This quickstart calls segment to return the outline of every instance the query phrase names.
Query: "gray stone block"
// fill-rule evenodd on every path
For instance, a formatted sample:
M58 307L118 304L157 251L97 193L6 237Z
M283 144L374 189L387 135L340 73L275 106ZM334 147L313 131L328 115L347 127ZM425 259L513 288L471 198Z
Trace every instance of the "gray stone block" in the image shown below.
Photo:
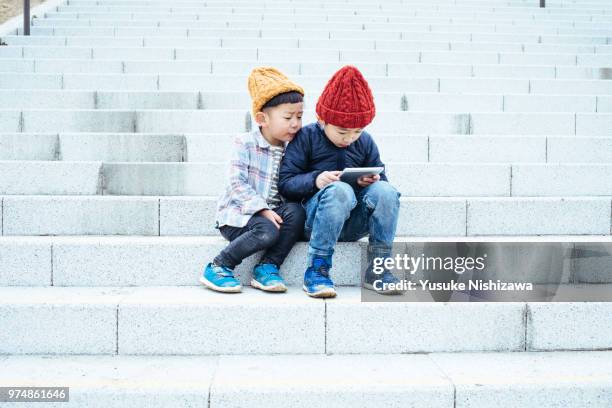
M181 162L184 158L184 139L182 135L162 134L123 134L101 133L64 133L59 135L60 145L60 160L75 161L133 162Z
M127 405L137 408L149 407L158 408L173 406L199 406L207 404L212 379L217 363L217 357L173 356L45 356L5 356L2 361L5 368L0 375L0 381L8 381L15 385L44 384L60 384L70 388L68 405L85 406L93 408L118 408ZM58 404L51 402L41 402L39 406L45 407Z
M430 354L431 358L445 375L455 386L455 407L483 408L493 406L501 408L536 406L544 408L551 408L557 406L576 406L605 407L612 399L610 392L610 374L612 363L609 352L591 352L501 353L452 353Z
M0 264L2 267L0 270L0 285L5 286L42 286L51 285L51 247L50 242L28 237L24 238L16 238L2 237L0 240ZM0 211L2 206L0 199Z
M56 134L34 133L5 133L0 135L0 160L45 160L50 161L55 160L58 138Z
M27 110L23 112L23 132L55 132L59 133L66 132L133 132L135 127L135 113L130 111L92 110Z
M575 302L541 303L528 303L527 338L527 350L586 350L609 349L612 345L610 330L612 326L612 304L605 302Z
M222 350L222 354L269 354L273 353L292 354L324 353L325 345L325 305L321 302L314 302L300 291L294 290L280 296L251 289L233 296L212 291L199 287L177 288L137 288L132 295L124 298L119 305L119 354L218 354ZM232 324L228 325L227 316L231 316ZM284 321L280 327L278 321Z
M211 407L226 407L261 406L278 408L287 406L298 407L308 407L324 405L338 407L368 407L375 406L398 407L415 407L422 406L451 407L453 403L453 387L427 356L343 356L333 355L329 356L277 356L221 357L211 390ZM316 367L325 367L313 376L312 370Z
M610 235L610 198L577 198L513 197L511 198L481 198L468 200L467 219L467 235Z
M27 194L53 194L57 195L66 194L98 194L101 190L100 163L94 162L64 162L30 161L2 161L0 165L0 194L12 194L16 195Z
M158 199L154 198L134 197L89 197L69 196L65 197L49 196L29 196L19 197L4 197L4 235L159 235L159 218Z
M612 196L612 164L589 164L582 163L578 164L518 164L512 166L512 195L519 196Z
M327 353L341 353L396 353L450 351L519 351L524 349L524 323L525 305L521 303L447 303L443 304L423 302L386 302L381 298L379 302L362 302L359 288L342 288L337 298L326 301L327 309ZM489 326L482 326L483 321L489 322Z
M116 353L117 335L117 304L126 291L122 289L71 288L47 287L1 287L0 292L0 323L5 329L0 334L0 354L112 354Z

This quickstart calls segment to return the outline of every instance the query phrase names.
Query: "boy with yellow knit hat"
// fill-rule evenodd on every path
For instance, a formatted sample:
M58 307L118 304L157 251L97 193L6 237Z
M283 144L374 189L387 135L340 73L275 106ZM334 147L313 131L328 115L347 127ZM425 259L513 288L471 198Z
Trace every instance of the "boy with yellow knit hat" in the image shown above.
M306 211L305 235L310 239L307 268L305 273L303 289L312 297L332 297L336 295L334 285L329 275L336 241L355 241L369 234L368 265L364 280L364 287L384 294L397 294L398 279L386 268L380 273L373 272L373 259L390 257L398 219L400 193L389 183L384 171L378 175L363 176L355 181L340 181L342 169L354 167L384 167L375 142L364 129L375 117L375 107L373 97L367 82L357 68L345 65L330 79L319 99L316 108L318 122L305 126L288 146L280 171L279 190L284 197L302 203Z
M199 281L210 289L222 292L241 292L241 282L234 277L233 269L247 257L260 250L266 250L253 271L251 286L267 291L286 292L286 286L279 273L280 267L296 241L302 235L305 216L303 207L298 203L286 202L279 194L277 186L280 163L287 143L292 140L301 127L301 120L303 113L303 89L273 67L260 67L253 70L248 79L248 86L252 101L252 112L257 126L250 132L238 136L234 141L234 150L230 165L229 183L224 193L218 201L216 217L217 227L230 244L205 267Z

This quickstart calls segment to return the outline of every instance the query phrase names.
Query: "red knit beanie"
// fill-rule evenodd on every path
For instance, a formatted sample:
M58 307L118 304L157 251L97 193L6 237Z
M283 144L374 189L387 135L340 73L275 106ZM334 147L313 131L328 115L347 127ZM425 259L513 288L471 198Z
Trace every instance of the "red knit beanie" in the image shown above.
M371 123L375 115L375 107L372 93L367 82L359 70L353 66L345 66L338 71L333 76L328 82L317 102L316 111L320 119L327 123L340 127L347 128L362 128Z

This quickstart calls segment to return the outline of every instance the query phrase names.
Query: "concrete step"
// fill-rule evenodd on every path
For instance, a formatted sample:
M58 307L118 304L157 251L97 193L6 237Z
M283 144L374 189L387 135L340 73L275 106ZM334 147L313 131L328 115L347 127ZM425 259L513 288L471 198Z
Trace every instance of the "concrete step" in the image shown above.
M367 78L380 81L389 76L399 85L410 83L413 90L437 91L439 87L436 78L450 77L455 80L460 77L479 79L496 78L496 82L502 81L502 86L514 93L529 93L527 80L551 79L612 79L612 69L606 67L514 65L487 64L489 65L419 63L397 64L383 64L359 63L359 67L370 74ZM138 60L44 59L15 59L3 59L2 70L10 75L29 73L64 73L69 79L73 73L96 73L103 78L108 74L134 73L165 74L213 74L229 79L233 82L249 74L251 69L258 64L244 61L214 61L207 59L187 61L171 60L158 60L144 61ZM323 76L328 70L330 74L342 64L318 63L287 63L269 62L281 67L292 76L306 80L312 76ZM40 87L35 80L13 83L12 88L33 88ZM155 89L155 82L148 81L146 86L136 81L131 81L136 84L127 89ZM193 91L184 83L185 77L176 78L176 88ZM228 89L227 83L218 83L212 90L224 87L230 92L240 88ZM512 84L503 84L506 78L525 81ZM597 93L587 86L580 93ZM57 89L62 85L54 83L43 86ZM317 84L317 89L321 89L325 83L322 77ZM602 81L597 86L606 90L607 82ZM389 91L398 91L389 85L385 89ZM490 89L500 88L488 84ZM30 78L32 74L25 74L25 78ZM419 88L418 83L423 83Z
M179 92L165 91L160 92L142 91L97 91L75 90L0 90L0 109L184 109L234 109L239 106L249 106L251 99L246 91ZM612 113L612 96L582 95L556 95L476 94L429 92L376 92L374 96L378 110L389 110L443 112L469 111L478 112L571 112ZM308 110L314 108L321 92L309 92L303 107Z
M74 18L90 13L98 15L105 14L137 15L146 14L181 14L196 13L202 17L233 14L237 18L243 17L247 11L256 15L261 14L271 18L280 17L295 17L302 13L305 19L312 20L315 11L322 12L327 16L332 17L337 21L350 21L356 19L366 19L373 22L384 21L385 15L393 17L392 21L418 21L426 19L442 22L449 22L450 18L455 17L455 21L463 21L486 22L485 17L490 17L490 22L517 21L527 21L534 19L548 21L573 22L582 22L586 24L591 21L588 17L595 16L605 20L609 16L599 13L587 13L577 10L570 14L555 14L552 8L546 9L547 13L538 12L537 8L528 7L522 8L509 8L497 7L492 13L489 8L478 11L471 11L463 10L459 4L451 11L444 7L427 5L416 7L412 4L395 4L361 5L355 3L311 4L295 8L286 3L275 3L258 3L262 6L269 5L256 11L257 3L248 5L233 3L222 6L218 5L204 4L180 5L176 7L172 4L164 3L152 4L148 8L142 5L78 5L68 4L59 6L52 10L47 11L46 16L66 14ZM349 8L353 13L345 13Z
M3 213L2 232L4 236L27 235L133 235L154 236L219 235L214 227L215 209L220 189L211 196L200 197L172 196L61 196L57 195L35 196L4 196L0 201ZM400 199L401 207L398 220L397 236L455 236L526 235L600 235L607 236L611 235L611 197L404 197Z
M456 3L450 11L448 3L432 3L410 4L366 3L351 2L349 6L356 10L365 8L372 12L372 4L380 10L388 10L394 19L407 19L411 17L447 18L454 17L463 19L479 17L504 18L532 18L540 20L583 21L592 21L590 17L601 19L609 17L599 11L589 10L585 11L580 9L586 3L566 3L562 9L560 3L549 2L545 11L532 7L502 7L510 4L497 4L495 8L485 6L478 9L470 7L465 9L465 3ZM214 12L211 10L219 10L221 6L230 6L239 11L246 6L254 7L268 5L267 12L278 13L278 10L294 10L285 2L254 2L247 5L243 2L221 3L217 4L213 3L181 2L169 4L165 2L158 2L152 3L143 1L139 2L117 3L112 4L106 3L88 2L57 6L57 12L153 12ZM373 14L353 13L342 13L348 5L344 2L331 2L319 3L300 4L300 12L310 6L314 9L324 9L338 19L365 18L374 18L379 16ZM593 6L605 9L608 3L603 2ZM572 9L572 13L564 13L567 8ZM490 6L495 3L485 3Z
M361 21L348 22L322 21L320 15L318 22L297 20L292 16L286 19L281 15L270 18L266 15L247 15L253 19L249 21L228 21L228 15L213 16L200 20L198 14L158 13L135 14L105 13L107 15L97 15L84 12L81 18L66 17L37 19L32 22L32 26L45 27L86 27L90 26L101 27L185 27L189 29L251 29L256 28L264 30L311 30L314 26L321 30L328 30L332 36L345 36L345 34L335 34L344 31L364 31L376 33L377 38L400 39L404 36L395 34L405 31L416 32L500 33L504 34L513 33L523 34L527 33L549 35L594 35L609 36L612 32L609 28L609 23L593 23L576 27L573 22L565 24L560 23L533 25L533 20L527 24L512 22L508 23L452 22L433 22L423 21L374 23Z
M539 10L533 7L527 6L522 2L512 2L494 1L490 2L478 1L471 1L463 2L457 5L450 5L446 1L421 2L410 3L416 8L430 9L471 10L485 10L489 11L502 10L513 10L517 12L526 10L535 11ZM568 11L574 13L582 9L588 9L589 13L601 8L605 9L608 4L604 1L588 1L584 3L556 1L553 1L551 7L554 12L561 14ZM103 1L97 2L93 0L78 0L70 5L92 5L96 4L104 6L145 5L167 5L167 2L163 0L152 1L146 0L135 0L123 1L119 0ZM223 8L236 7L255 6L265 4L270 4L288 9L294 9L281 1L274 1L270 3L265 3L261 1L253 2L247 2L243 0L229 3L226 1L213 1L205 3L207 7L216 8L225 7ZM379 8L383 5L389 7L402 8L402 6L395 4L390 4L383 2L372 3L360 0L353 3L353 7L361 7L371 9ZM324 2L314 2L311 6L322 8L326 5L329 7L339 7L345 4L343 1L332 1L328 3ZM194 1L178 1L172 4L178 7L189 6L201 6L201 3ZM304 5L299 7L300 10L308 8ZM496 8L491 6L499 6Z
M0 286L110 287L123 286L152 287L157 286L198 286L198 279L203 269L228 243L217 233L215 237L195 236L158 237L74 236L46 237L24 236L0 236L0 254L3 264L0 279ZM568 254L582 250L594 251L599 245L604 253L609 252L610 236L486 237L449 236L397 237L394 246L394 254L417 256L423 253L432 254L431 242L472 242L471 250L462 252L462 256L489 256L485 270L476 273L470 269L456 279L464 282L468 279L497 280L508 282L526 282L553 285L545 288L552 293L560 293L571 284L600 291L612 282L612 273L605 259L570 259ZM339 242L335 248L332 275L335 284L341 286L360 286L366 263L367 239L356 242ZM290 286L301 288L306 264L308 246L306 242L297 242L281 268L282 276ZM253 267L260 261L263 251L244 260L235 271L244 286L250 285ZM543 249L538 242L559 243L557 250L545 249L551 254L558 255L558 265L552 266L546 263L546 259L533 257L534 252ZM499 245L502 240L513 242L527 242L533 248L531 253L524 247L499 255ZM413 275L407 270L394 270L398 277L416 282L420 279L431 279L422 268ZM527 261L517 262L517 271L509 275L506 260L515 255L526 257ZM444 256L459 255L458 251L447 250ZM566 285L559 289L554 285Z
M231 132L235 133L249 131L252 125L251 113L245 110L93 110L0 110L0 133L48 132L67 133L94 132L142 133L208 133ZM387 111L380 111L367 129L371 134L388 133L501 135L522 134L530 135L591 136L609 136L612 125L612 113L564 113L498 112L454 113ZM315 122L316 115L314 111L305 110L303 118L303 124Z
M548 7L542 12L537 7L521 5L507 8L508 4L494 5L490 3L473 5L425 4L421 5L415 4L405 5L399 4L393 5L383 4L360 5L352 3L348 6L344 3L333 5L328 4L311 7L292 7L287 4L278 3L274 5L264 4L259 6L234 4L205 5L206 10L211 14L232 13L240 15L261 13L265 9L267 15L302 15L306 17L313 17L324 12L336 15L344 14L364 17L385 16L412 12L416 15L434 15L434 11L438 11L438 15L453 15L458 12L462 15L473 15L477 13L484 16L491 15L495 16L510 15L523 17L528 16L539 16L548 19L568 20L574 17L595 16L604 18L608 17L606 11L610 11L609 4L576 6L575 4L556 5L548 3ZM193 3L172 3L172 10L194 10L194 8L201 8L204 4L192 2ZM114 11L116 6L127 7L131 5L142 7L150 3L144 2L139 3L103 4L98 5L109 7ZM149 4L154 7L170 6L167 2ZM82 6L72 4L69 6Z
M608 54L612 52L612 45L552 44L538 43L459 41L452 39L448 41L437 40L425 40L421 41L408 39L400 40L379 41L371 40L367 41L359 40L318 40L283 38L270 39L262 38L227 38L157 37L96 37L22 36L11 35L2 37L3 41L9 45L16 46L46 46L93 47L97 48L110 47L162 47L185 48L211 48L215 47L232 48L302 48L352 50L360 49L371 50L407 51L424 50L483 51L545 53L565 53Z
M410 4L394 9L387 8L384 13L360 12L347 12L346 5L344 9L327 9L319 12L319 22L349 23L354 22L373 24L377 26L421 23L446 24L450 23L459 24L528 24L536 22L544 26L563 26L581 28L602 28L602 24L611 20L609 16L604 14L587 14L577 11L570 15L563 15L522 12L515 12L499 9L495 12L482 11L466 12L456 8L453 12L422 9L410 9ZM97 6L93 7L75 6L60 6L45 13L45 17L56 18L87 18L94 17L103 18L108 15L120 15L127 18L168 14L181 15L197 14L199 21L213 21L217 19L233 22L247 21L252 15L251 21L293 21L297 23L317 23L316 17L309 12L298 14L292 10L288 12L279 11L283 4L271 7L268 3L267 10L263 8L246 14L235 8L233 13L209 7L187 7L149 6Z
M187 62L135 61L108 61L97 69L111 67L115 73L7 73L0 76L0 90L17 89L115 91L151 91L155 90L193 92L244 92L244 76L238 72L243 69L246 76L256 64L239 62L229 69L230 62L216 62L213 68L214 74L180 74L181 69L187 67ZM458 72L457 67L449 69L449 65L412 65L392 64L388 65L364 64L359 67L375 71L394 70L393 75L372 75L367 77L373 93L431 93L478 94L483 93L491 95L517 94L568 95L612 95L612 81L602 80L574 79L531 78L526 70L525 76L504 78L505 71L500 71L494 66L459 66L463 73L462 77L449 77L452 71ZM320 64L316 67L308 64L290 64L285 67L295 71L294 80L302 85L307 93L319 94L326 84L324 71L340 68L343 64ZM88 69L88 65L92 67L96 64L92 59L80 68L68 68L86 60L55 61L51 60L36 60L35 65L46 65L52 71L60 71L67 67L69 71ZM582 71L586 77L595 75L605 77L612 74L612 70L590 68ZM211 63L203 60L196 63L203 70L211 69ZM473 77L468 73L473 69L480 70L482 77ZM229 73L223 74L216 72L228 64ZM315 71L298 75L298 71L311 68ZM440 72L425 72L426 67ZM577 75L578 71L570 70L569 75ZM545 72L539 68L534 72ZM192 66L187 72L195 71ZM129 73L121 74L122 69Z
M410 30L421 29L428 31L429 27L447 27L449 31L468 27L481 32L502 32L524 26L528 32L535 29L555 32L557 28L594 29L605 30L611 20L577 22L573 20L537 20L532 16L522 16L511 19L505 16L490 15L464 18L460 17L390 16L352 16L327 14L316 19L290 14L259 14L249 15L214 13L207 12L203 9L184 9L175 12L160 10L154 13L150 10L145 12L136 10L130 11L113 10L109 11L86 11L46 12L44 20L35 21L36 25L49 21L46 25L55 25L50 22L56 22L60 25L72 25L72 22L87 22L91 25L108 24L109 21L134 21L138 26L142 22L159 22L161 26L174 26L180 21L207 28L237 28L260 27L309 29L313 27L341 30Z
M411 90L437 91L439 87L434 77L453 77L497 78L497 82L510 78L535 80L542 79L612 79L612 69L604 67L562 66L537 66L515 65L427 64L423 63L401 64L360 64L360 68L365 71L370 71L369 79L391 76L395 82L400 84L413 83ZM191 74L214 73L217 77L222 76L233 81L248 74L255 64L247 62L230 62L206 60L181 61L173 60L163 61L159 60L149 61L127 60L102 60L96 61L92 59L79 60L67 59L19 59L3 59L2 70L10 75L25 73L92 73L105 74L136 73L167 74ZM292 77L300 77L302 71L306 80L311 76L322 76L328 70L332 73L336 66L320 63L316 65L305 63L270 63L282 66L283 70L291 73ZM530 90L524 82L519 84L503 85L512 92L526 93ZM37 82L30 80L13 83L12 88L30 88ZM145 85L138 82L130 88L154 89L155 85ZM187 90L184 78L177 79L177 87ZM57 89L62 86L54 83L43 86ZM584 91L578 93L590 93L597 92L586 86ZM419 88L413 77L420 77L418 82L424 84ZM227 86L219 81L213 89ZM607 82L600 82L597 87L606 87ZM321 88L326 82L316 84ZM398 90L388 86L386 90ZM228 72L234 74L228 77ZM237 87L228 90L235 91ZM428 82L422 78L429 78Z
M31 35L56 36L107 36L126 37L143 36L166 37L194 37L241 38L245 37L278 38L315 38L319 40L330 39L352 39L357 31L349 31L353 36L335 30L332 37L331 32L313 31L277 30L267 29L264 37L263 32L238 30L220 32L220 30L194 29L159 27L155 29L145 29L145 27L114 27L110 26L84 27L67 26L61 27L46 27L32 26ZM395 33L366 38L361 35L359 39L376 40L399 40L406 39L413 40L420 39L455 41L491 41L543 43L584 44L609 44L610 35L558 34L549 34L539 35L535 33L518 34L496 33L442 32L406 31L405 32ZM22 29L18 29L17 33L22 35Z
M249 15L255 23L262 21L279 22L284 21L310 23L310 28L315 24L317 14L322 22L334 22L340 25L355 22L367 22L368 27L402 26L422 24L472 26L498 26L532 24L534 19L538 18L544 27L551 26L591 29L606 29L600 21L587 20L588 14L559 15L554 18L542 18L542 14L532 13L521 13L511 14L506 12L492 13L483 12L473 13L441 12L437 15L422 13L408 7L401 7L369 10L356 8L351 11L346 8L329 8L285 8L281 5L271 8L247 8L243 7L227 8L203 7L183 7L169 8L167 3L165 6L153 6L147 10L138 5L129 10L128 6L118 7L86 7L70 6L46 11L43 15L45 19L110 19L155 20L166 19L208 21L226 21L247 22ZM603 21L607 21L609 15L599 15Z
M488 302L434 303L362 302L359 288L338 287L338 297L330 300L314 300L305 295L299 287L291 287L286 294L271 294L248 288L238 295L223 294L200 287L163 286L134 288L0 287L0 319L6 330L1 333L0 352L4 354L107 354L149 355L266 354L359 354L373 352L371 344L376 344L378 353L497 351L597 350L611 348L612 306L606 302L528 303L519 302L493 303ZM403 324L389 325L387 321L399 321ZM229 315L233 324L227 325ZM263 312L274 310L274 315Z
M515 24L520 25L537 23L537 26L548 26L584 28L602 27L603 23L611 21L610 16L603 14L591 14L575 11L571 14L547 14L528 12L518 13L498 8L494 13L485 10L465 12L457 8L451 12L443 10L428 10L424 8L409 10L406 5L397 10L388 10L384 13L359 12L347 13L346 9L319 11L319 21L311 13L277 12L279 6L271 7L267 4L268 9L262 13L263 8L246 14L239 9L234 9L234 14L207 7L170 7L166 6L96 6L92 7L76 6L58 6L55 11L49 10L43 15L47 18L98 18L111 15L121 16L125 18L162 15L180 15L187 19L191 15L198 15L197 21L211 21L220 20L228 22L243 22L249 20L253 22L266 21L293 21L297 23L308 23L321 22L349 23L354 22L373 24L378 26L404 24L412 24L419 22L441 24Z
M322 62L331 63L335 61L343 62L387 64L395 63L404 65L408 63L445 64L485 64L537 66L551 65L608 66L612 63L612 53L594 54L595 53L569 54L551 52L547 53L515 52L483 52L454 50L438 51L427 50L419 51L351 50L317 49L297 48L291 49L275 48L178 48L144 47L115 48L105 47L98 48L63 46L58 47L46 46L0 46L0 58L57 59L145 60L203 60L224 61L281 61L285 55L291 54L295 63L303 63Z
M43 161L65 160L71 161L138 162L215 162L230 159L234 134L221 133L215 134L155 134L89 133L0 133L0 160ZM387 162L508 163L612 163L612 138L604 136L598 137L577 136L465 135L402 135L376 134L375 139L382 158Z
M225 189L228 167L228 162L167 163L163 162L152 163L64 161L13 161L0 161L0 194L13 195L62 194L87 195L108 195L215 196ZM573 164L544 163L532 164L410 163L392 163L386 162L386 173L392 183L404 196L451 197L479 196L488 197L521 196L541 197L552 196L612 196L612 163L587 164L583 163Z
M70 404L92 407L185 407L189 406L232 407L309 407L319 405L356 408L378 406L397 407L482 408L490 406L491 395L495 394L496 407L505 408L535 404L543 408L549 408L562 404L603 408L610 404L610 373L612 357L610 351L562 352L434 353L427 355L338 355L188 356L13 356L1 357L5 369L0 375L0 380L14 385L59 384L70 387ZM312 367L324 367L314 378L311 374Z

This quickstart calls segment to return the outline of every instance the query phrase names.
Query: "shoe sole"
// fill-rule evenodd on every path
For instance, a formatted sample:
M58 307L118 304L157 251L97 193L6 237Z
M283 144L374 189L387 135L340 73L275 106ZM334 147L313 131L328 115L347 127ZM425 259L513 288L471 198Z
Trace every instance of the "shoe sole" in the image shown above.
M396 290L386 290L384 291L375 289L373 285L371 284L364 283L363 286L364 288L375 292L384 295L400 295L406 293L404 292L406 291L394 289Z
M303 286L303 290L311 297L316 298L328 298L335 297L336 293L335 289L331 288L327 288L313 293L309 292L305 286Z
M207 280L207 279L202 276L201 276L199 280L202 284L208 288L219 292L228 293L236 293L241 292L242 287L241 286L231 287L220 287Z
M287 288L284 284L280 283L279 283L275 285L265 286L259 282L252 278L251 283L250 283L252 287L268 292L286 292Z

